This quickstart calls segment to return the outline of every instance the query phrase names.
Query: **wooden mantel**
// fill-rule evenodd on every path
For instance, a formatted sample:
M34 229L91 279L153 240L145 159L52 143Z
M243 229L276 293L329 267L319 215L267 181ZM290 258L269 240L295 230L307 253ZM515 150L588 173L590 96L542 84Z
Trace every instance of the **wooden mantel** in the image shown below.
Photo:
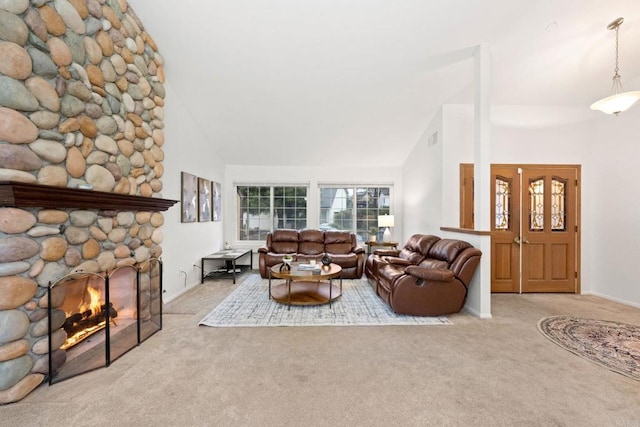
M99 191L16 182L0 181L0 206L5 207L34 208L63 208L138 211L166 211L178 201L174 200L139 196L119 194Z

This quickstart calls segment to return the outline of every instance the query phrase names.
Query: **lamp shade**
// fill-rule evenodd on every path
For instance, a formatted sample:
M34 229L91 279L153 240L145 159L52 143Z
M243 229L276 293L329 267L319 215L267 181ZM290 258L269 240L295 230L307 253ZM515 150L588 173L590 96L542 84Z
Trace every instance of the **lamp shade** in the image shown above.
M378 217L378 226L381 227L394 227L394 216L392 215L381 215L379 216Z
M635 104L640 98L640 91L632 91L615 94L600 100L592 104L590 108L593 110L598 110L607 114L618 114L625 111Z

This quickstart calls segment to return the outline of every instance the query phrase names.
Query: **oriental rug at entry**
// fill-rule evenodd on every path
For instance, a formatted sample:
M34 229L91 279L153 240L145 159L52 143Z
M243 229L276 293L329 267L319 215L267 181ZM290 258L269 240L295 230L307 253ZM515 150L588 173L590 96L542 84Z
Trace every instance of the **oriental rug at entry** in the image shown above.
M370 325L449 325L453 324L445 317L417 317L396 314L377 296L366 280L343 280L343 295L330 305L304 306L288 306L268 299L268 280L262 279L259 275L253 274L245 279L231 294L201 321L200 325L216 327L252 327L275 326L347 326Z
M538 323L538 328L543 335L558 345L573 353L611 370L634 379L640 380L640 326L610 321L588 319L569 316L554 316L541 319Z

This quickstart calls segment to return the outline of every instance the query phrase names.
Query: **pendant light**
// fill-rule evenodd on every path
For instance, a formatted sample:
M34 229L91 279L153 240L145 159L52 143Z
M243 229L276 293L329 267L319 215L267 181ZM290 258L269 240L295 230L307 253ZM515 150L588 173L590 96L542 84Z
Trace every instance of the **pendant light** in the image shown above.
M635 104L640 98L640 91L636 91L624 92L620 79L618 60L619 55L618 40L619 27L625 20L621 17L608 24L607 29L611 30L615 30L616 35L615 64L612 89L613 95L604 98L592 104L590 108L593 110L598 110L604 113L617 115L621 112L625 111Z

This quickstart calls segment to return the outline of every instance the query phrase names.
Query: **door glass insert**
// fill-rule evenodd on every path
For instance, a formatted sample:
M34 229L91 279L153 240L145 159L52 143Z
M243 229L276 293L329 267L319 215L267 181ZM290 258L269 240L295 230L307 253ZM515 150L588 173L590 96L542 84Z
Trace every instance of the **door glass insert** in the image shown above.
M510 210L511 192L511 182L508 180L497 176L495 182L496 186L495 189L496 193L495 202L495 230L506 230L510 229L510 218L511 214Z
M541 179L530 180L529 185L530 207L530 212L529 217L530 221L529 227L530 231L543 231L544 227L544 179L540 178Z
M565 203L566 194L565 196L566 181L556 178L552 179L551 210L551 219L552 231L565 231L566 222L565 219L566 216Z

